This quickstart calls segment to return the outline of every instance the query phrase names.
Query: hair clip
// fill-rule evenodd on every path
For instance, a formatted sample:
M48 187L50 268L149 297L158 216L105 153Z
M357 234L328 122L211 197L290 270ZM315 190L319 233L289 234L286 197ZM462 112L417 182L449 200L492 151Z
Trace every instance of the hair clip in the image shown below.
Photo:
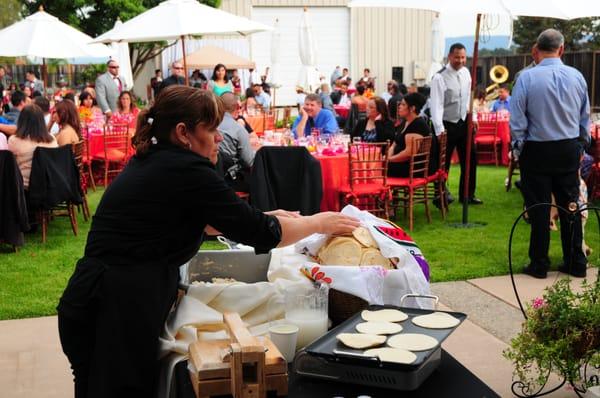
M152 125L152 124L154 120L154 119L150 117L148 118L147 119L148 124Z
M158 143L158 139L157 141L156 137L152 136L154 137L151 137L151 143L155 145Z

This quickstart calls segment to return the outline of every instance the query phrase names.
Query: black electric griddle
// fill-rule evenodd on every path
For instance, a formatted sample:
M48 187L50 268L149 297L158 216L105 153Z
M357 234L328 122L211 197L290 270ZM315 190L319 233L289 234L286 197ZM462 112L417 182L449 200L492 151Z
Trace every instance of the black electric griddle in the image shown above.
M417 359L411 364L400 364L380 361L379 358L363 356L363 350L354 349L347 347L337 340L336 336L341 333L357 333L355 326L364 321L359 312L350 318L310 344L297 354L294 363L294 367L297 373L301 375L327 379L342 382L382 387L400 390L414 390L439 366L441 358L441 343L468 317L464 313L444 311L461 321L456 327L447 329L428 329L417 326L412 323L412 317L428 314L435 311L406 307L386 306L378 306L374 305L367 308L372 311L389 308L400 310L408 315L408 319L400 323L404 329L399 334L410 333L418 333L427 335L436 339L439 343L437 347L427 351L415 352Z

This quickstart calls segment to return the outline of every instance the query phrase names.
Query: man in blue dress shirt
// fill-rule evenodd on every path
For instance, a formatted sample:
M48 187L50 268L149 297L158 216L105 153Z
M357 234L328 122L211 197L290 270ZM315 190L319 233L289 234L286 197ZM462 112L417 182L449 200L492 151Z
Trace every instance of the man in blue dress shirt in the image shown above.
M564 50L564 36L556 30L548 29L541 33L537 39L534 49L540 60L536 66L522 72L514 88L510 106L511 118L510 122L514 156L519 160L521 172L522 190L527 207L540 203L551 203L551 193L555 196L556 204L566 209L576 207L579 190L579 178L578 171L583 148L589 141L590 107L586 82L579 71L562 63L560 58ZM531 231L529 251L530 263L523 271L527 274L539 278L545 278L550 265L548 256L550 207L543 205L528 211L531 222ZM560 211L561 237L564 263L558 267L559 271L578 277L585 277L587 260L582 249L582 233L581 218L579 214L573 215Z
M313 128L317 128L321 130L321 134L335 134L338 130L338 124L335 117L331 111L322 108L322 102L321 97L317 94L308 94L305 99L303 107L300 108L300 113L294 122L292 127L292 131L295 137L310 136Z

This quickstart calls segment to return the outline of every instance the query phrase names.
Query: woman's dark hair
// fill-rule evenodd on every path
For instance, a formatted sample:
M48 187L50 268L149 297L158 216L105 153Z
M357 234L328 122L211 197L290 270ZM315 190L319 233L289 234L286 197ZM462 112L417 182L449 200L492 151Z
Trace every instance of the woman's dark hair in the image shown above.
M386 102L380 97L377 96L370 99L374 101L376 108L377 111L381 116L383 120L387 120L389 118L387 106Z
M64 100L56 104L55 109L56 113L58 117L58 121L60 125L68 125L72 127L76 132L79 138L81 139L80 118L74 102L68 100Z
M403 97L403 99L406 103L410 110L410 107L415 107L415 111L418 115L426 102L426 98L421 94L417 93L411 93Z
M212 80L215 81L217 77L216 74L216 73L220 68L224 68L225 70L224 81L227 83L229 80L227 76L227 69L224 64L217 64L214 69L213 71Z
M171 133L177 124L184 123L189 130L193 130L196 126L200 125L208 129L216 129L223 119L224 112L224 105L221 99L209 91L181 85L171 85L162 90L151 107L141 111L138 117L136 132L132 141L138 156L146 154L154 138L160 143L169 142Z
M82 91L82 92L79 97L79 100L82 105L83 103L83 101L89 98L92 98L93 101L92 106L98 105L97 104L96 100L94 97L90 92L86 91Z
M363 95L366 89L366 87L364 85L360 84L356 86L356 90L359 95Z
M135 99L133 95L130 91L125 91L121 92L118 98L117 105L119 111L123 111L124 110L121 103L121 100L124 95L129 95L131 104L130 107L130 112L134 110L137 106L135 102Z
M53 136L48 131L45 123L43 111L35 103L27 106L22 109L18 119L16 131L16 136L23 139L28 139L34 142L43 143L49 143L54 140Z
M481 87L477 89L476 94L476 98L480 100L482 100L486 98L486 91L482 88Z
M33 103L38 106L39 106L43 113L49 113L50 109L50 104L48 99L42 96L38 96L33 99Z
M245 91L245 97L248 98L254 98L255 96L255 95L254 91L252 87L248 87Z

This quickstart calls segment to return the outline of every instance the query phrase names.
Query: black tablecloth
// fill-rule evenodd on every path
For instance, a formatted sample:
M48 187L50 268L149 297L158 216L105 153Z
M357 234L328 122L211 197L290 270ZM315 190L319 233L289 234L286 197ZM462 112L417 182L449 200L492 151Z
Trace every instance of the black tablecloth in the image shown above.
M446 398L489 398L500 397L496 393L448 353L442 349L441 364L417 390L409 392L381 389L350 384L339 383L323 380L298 376L290 370L289 379L289 398L330 398L335 397L354 398L362 395L366 395L372 398L399 397ZM195 398L187 368L187 360L178 364L175 369L175 377L177 389L177 398Z

